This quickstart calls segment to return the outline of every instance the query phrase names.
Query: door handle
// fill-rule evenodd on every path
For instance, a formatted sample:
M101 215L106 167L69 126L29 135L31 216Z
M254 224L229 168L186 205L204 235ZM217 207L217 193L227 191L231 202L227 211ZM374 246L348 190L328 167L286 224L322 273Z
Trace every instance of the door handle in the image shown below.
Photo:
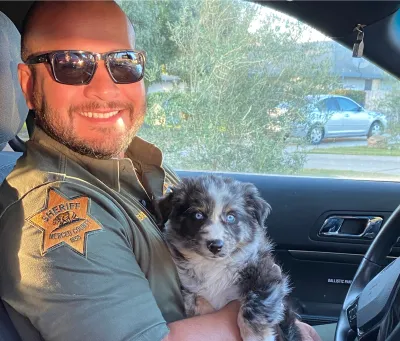
M319 236L328 237L351 238L356 239L360 239L371 240L375 238L379 231L382 225L383 221L383 217L373 216L353 216L335 215L327 218L324 222L319 232ZM346 222L354 225L355 222L356 229L346 227ZM358 227L357 222L359 225Z

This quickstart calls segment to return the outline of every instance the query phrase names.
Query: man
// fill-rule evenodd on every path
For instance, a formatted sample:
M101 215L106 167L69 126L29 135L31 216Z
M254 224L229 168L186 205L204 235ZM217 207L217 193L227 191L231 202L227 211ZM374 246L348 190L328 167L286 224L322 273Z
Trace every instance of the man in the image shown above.
M154 199L162 195L164 182L173 183L179 180L162 162L161 152L154 146L136 137L145 115L145 91L143 83L144 55L134 49L135 34L129 20L114 2L44 2L35 4L28 15L22 38L22 57L25 64L19 65L19 79L28 107L36 112L36 128L25 153L0 189L0 294L15 325L23 340L73 341L132 340L240 340L237 324L238 302L232 302L220 311L186 320L175 267L152 216ZM305 340L320 340L310 326L301 324Z

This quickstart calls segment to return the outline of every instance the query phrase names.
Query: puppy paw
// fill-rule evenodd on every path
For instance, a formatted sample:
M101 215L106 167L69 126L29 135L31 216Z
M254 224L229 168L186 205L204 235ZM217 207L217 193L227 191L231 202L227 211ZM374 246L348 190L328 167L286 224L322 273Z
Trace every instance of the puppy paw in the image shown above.
M267 326L263 326L263 328L259 328L259 326L252 325L250 322L243 317L242 308L239 313L237 321L241 336L243 341L276 341L276 337L275 328Z
M211 304L204 298L201 296L197 296L195 302L195 314L198 315L203 315L211 313L215 311L215 310Z

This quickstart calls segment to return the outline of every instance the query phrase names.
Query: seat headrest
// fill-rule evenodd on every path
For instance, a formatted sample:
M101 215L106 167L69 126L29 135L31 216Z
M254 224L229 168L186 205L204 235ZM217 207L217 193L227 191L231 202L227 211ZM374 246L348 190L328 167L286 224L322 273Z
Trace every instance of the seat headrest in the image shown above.
M18 80L17 65L21 63L20 48L20 34L13 23L4 13L0 12L0 151L5 144L17 135L26 119L28 113L28 109Z

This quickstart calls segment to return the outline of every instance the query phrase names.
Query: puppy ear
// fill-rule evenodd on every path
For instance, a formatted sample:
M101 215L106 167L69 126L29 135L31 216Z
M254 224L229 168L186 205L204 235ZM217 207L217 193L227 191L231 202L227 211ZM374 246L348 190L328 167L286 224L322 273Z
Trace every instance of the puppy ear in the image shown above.
M155 207L158 218L160 222L159 226L163 226L167 222L172 211L173 204L172 202L174 194L173 190L167 194L156 201L156 207Z
M247 204L252 214L256 219L260 226L265 227L265 222L268 216L272 210L271 206L261 197L257 189L254 185L250 184L247 189L248 195Z
M259 196L255 198L255 215L258 222L262 227L265 227L265 222L272 210L272 207L263 199Z

